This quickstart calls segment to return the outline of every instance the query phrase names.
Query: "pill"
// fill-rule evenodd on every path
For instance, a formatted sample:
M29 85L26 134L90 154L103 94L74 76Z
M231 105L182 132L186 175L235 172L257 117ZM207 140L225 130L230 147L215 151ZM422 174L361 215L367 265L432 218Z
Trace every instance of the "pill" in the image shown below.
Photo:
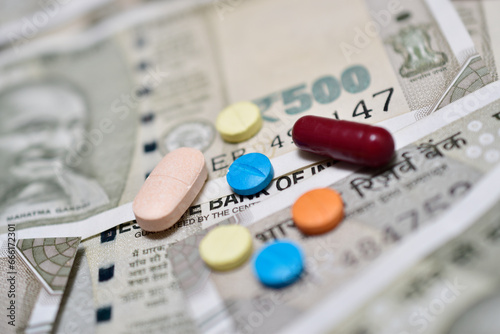
M294 223L303 233L311 235L325 233L336 227L342 220L344 216L343 202L341 196L335 191L329 188L321 188L308 191L296 200L292 207L292 215Z
M254 262L254 273L260 282L266 286L276 288L284 287L291 284L300 278L300 276L304 268L302 252L298 246L291 242L287 241L276 241L264 247L256 256Z
M222 110L219 114L216 121L216 128L225 141L233 143L238 143L249 139L257 133L262 128L262 120L260 110L258 106L251 102L239 102L231 105Z
M389 162L394 154L394 141L391 134L383 128L349 121L338 120L310 115L302 117L295 122L292 132L292 137L296 146L303 150L340 160L371 167L379 167Z
M253 247L251 234L247 228L239 225L223 225L215 228L208 233L202 240L199 245L199 252L201 257L208 266L214 270L223 271L234 269L238 267L248 260L252 253Z
M235 160L230 166L226 175L226 180L235 193L242 195L253 195L266 188L273 178L274 172L271 162L268 157L260 153L250 153L242 156Z
M167 154L159 163L150 174L136 196L133 202L132 208L138 223L144 230L153 232L165 230L177 222L184 213L200 191L207 177L207 171L203 154L199 150L184 147L175 150Z

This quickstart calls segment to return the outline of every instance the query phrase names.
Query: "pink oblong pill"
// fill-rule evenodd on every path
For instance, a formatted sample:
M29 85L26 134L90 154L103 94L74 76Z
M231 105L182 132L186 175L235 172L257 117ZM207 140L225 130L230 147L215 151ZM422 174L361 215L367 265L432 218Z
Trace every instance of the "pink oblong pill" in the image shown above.
M302 117L295 122L292 132L292 137L296 146L303 150L322 155L326 155L335 159L372 167L379 167L389 162L393 156L395 148L394 141L391 134L383 128L350 121L337 120L328 118L309 115Z
M191 148L179 148L167 154L160 162L150 174L134 199L132 207L138 223L143 230L154 232L165 230L175 224L181 217L188 208L200 191L207 177L207 171L204 158L203 153L198 150Z

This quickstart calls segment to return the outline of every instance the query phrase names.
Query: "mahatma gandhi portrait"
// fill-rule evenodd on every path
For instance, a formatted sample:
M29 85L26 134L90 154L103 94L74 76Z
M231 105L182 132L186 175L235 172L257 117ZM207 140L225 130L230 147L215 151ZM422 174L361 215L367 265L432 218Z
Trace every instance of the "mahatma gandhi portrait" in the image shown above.
M80 204L88 201L105 204L108 200L107 194L95 180L78 170L78 166L68 166L65 158L70 150L75 151L78 144L82 142L86 130L89 125L88 107L82 94L71 84L58 80L46 80L17 85L0 92L0 212L10 212L15 213L35 209L48 209Z

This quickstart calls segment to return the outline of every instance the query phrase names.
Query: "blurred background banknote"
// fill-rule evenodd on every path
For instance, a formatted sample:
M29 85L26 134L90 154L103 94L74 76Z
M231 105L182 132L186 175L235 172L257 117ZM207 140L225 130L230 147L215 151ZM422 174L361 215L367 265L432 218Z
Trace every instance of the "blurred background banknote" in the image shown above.
M73 1L63 0L37 0L17 1L3 0L0 3L2 10L0 14L0 51L14 49L19 52L32 42L44 37L54 35L73 35L94 25L98 22L106 19L121 11L130 10L151 1L143 0L126 0L122 1L106 0Z
M2 292L1 304L5 314L5 318L0 324L1 333L9 333L14 330L18 333L48 333L52 331L55 320L80 242L80 238L54 238L16 239L15 233L9 231L9 236L6 242L2 242L0 250L0 261L2 270L0 284Z
M131 201L149 173L165 153L185 145L204 151L211 181L224 175L229 164L244 153L261 152L274 159L295 150L290 131L294 121L305 113L370 123L392 120L396 130L443 108L456 114L444 119L436 117L399 135L409 146L401 147L393 166L376 174L361 170L350 176L352 168L326 161L313 165L309 162L277 175L267 192L251 198L205 191L201 205L192 207L174 228L155 234L143 232L135 222L119 218L101 226L117 226L82 241L54 329L57 333L78 332L194 332L225 328L255 331L245 316L267 308L270 297L280 300L258 331L273 331L308 309L390 248L429 219L444 212L492 168L498 157L494 111L498 103L474 108L481 110L466 116L461 98L491 99L492 85L481 90L482 94L468 95L496 79L497 29L491 13L495 5L489 2L478 2L357 0L346 3L316 0L306 2L277 0L219 1L94 1L77 11L65 6L48 25L39 25L39 12L49 16L46 3L18 5L14 15L0 15L4 30L0 30L0 110L6 121L0 122L0 164L4 173L0 180L0 233L15 223L17 230L48 226L41 235L51 237L72 229L59 225L78 221L100 225L104 216L93 216ZM250 226L257 245L286 235L305 244L306 252L319 247L325 260L310 268L298 286L272 294L256 285L247 266L227 276L208 273L200 263L196 249L202 229L262 202L270 203L250 213L264 215ZM290 196L312 185L329 184L341 189L351 214L336 234L322 238L305 238L289 225ZM226 104L250 99L260 106L265 126L253 139L237 145L223 142L213 127L217 114ZM46 315L43 330L51 330L59 299ZM30 24L39 28L34 36L25 36L23 29ZM243 275L240 288L227 278ZM301 288L312 292L302 300L296 296ZM114 209L127 213L119 217L129 217L130 205ZM468 120L447 125L456 115ZM36 291L25 294L30 301L37 300ZM443 154L430 158L433 146ZM208 295L196 295L208 283ZM204 308L191 319L193 307ZM453 6L461 13L470 36ZM381 215L380 225L369 217ZM29 311L20 321L28 325Z
M273 158L295 149L290 137L290 128L295 120L306 113L373 123L411 112L410 118L414 121L492 81L488 69L476 52L471 39L450 3L446 1L353 1L346 4L324 1L286 3L281 0L240 2L235 10L223 10L214 3L182 2L154 2L113 17L69 38L52 38L43 43L33 43L17 51L12 48L1 54L0 105L4 116L14 121L0 123L0 144L4 174L1 180L0 217L4 233L6 222L17 224L19 228L80 220L132 200L144 179L164 154L180 146L194 146L204 152L211 177L223 176L229 164L240 155L257 150ZM217 113L227 104L240 100L253 100L260 106L265 127L252 139L242 144L229 144L222 141L213 126ZM421 50L416 57L413 53L414 48Z

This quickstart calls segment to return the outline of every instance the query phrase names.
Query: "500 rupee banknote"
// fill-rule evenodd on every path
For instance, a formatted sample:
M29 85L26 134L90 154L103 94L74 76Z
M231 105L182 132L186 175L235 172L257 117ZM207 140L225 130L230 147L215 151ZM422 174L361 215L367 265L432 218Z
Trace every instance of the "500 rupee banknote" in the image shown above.
M305 313L328 294L349 281L393 247L428 223L429 219L445 212L450 206L469 192L474 185L495 163L497 116L497 83L473 93L462 101L458 101L427 119L395 135L399 149L398 158L387 168L377 172L362 170L352 174L355 169L341 164L319 164L274 183L276 189L297 180L291 191L282 192L257 205L259 197L242 199L233 195L217 199L199 206L193 206L181 222L169 230L158 233L146 233L127 215L123 217L101 215L95 216L95 222L115 226L82 242L86 259L78 273L86 289L91 289L89 297L73 289L62 313L60 328L89 328L83 320L79 322L67 316L66 308L92 317L93 331L99 332L137 330L193 332L200 329L204 332L222 328L236 329L264 331L279 328L297 316ZM272 240L287 237L303 244L309 257L306 276L294 287L279 292L262 288L254 279L247 264L243 269L222 275L209 272L198 257L197 245L204 233L202 229L226 218L224 210L243 213L237 219L250 225L256 247ZM345 197L347 219L338 230L323 237L305 237L294 228L290 218L289 208L297 196L309 189L330 184ZM57 232L83 234L86 230L75 225L70 232L60 225ZM22 231L24 235L31 230L40 235L55 230L48 227ZM261 315L266 322L257 326ZM193 312L195 323L191 319L190 308ZM307 298L302 293L306 288Z
M378 170L361 169L341 179L329 169L297 186L294 192L282 193L224 222L245 224L253 235L255 250L274 240L289 238L301 245L305 253L306 271L298 283L280 290L265 288L254 278L250 261L238 269L223 273L210 271L204 264L197 251L199 242L208 231L202 231L169 247L169 256L180 284L188 299L193 316L202 332L216 331L223 327L228 331L270 333L285 327L295 319L304 315L328 295L339 291L349 282L362 276L368 267L397 245L405 243L406 238L446 212L475 186L500 161L499 114L500 102L494 86L486 87L395 134L398 149L394 161L388 166ZM306 236L296 229L291 218L291 205L304 191L326 185L340 192L345 203L345 218L342 224L332 232L317 236ZM487 99L489 89L492 93Z
M78 221L131 201L145 178L164 154L180 146L192 146L204 151L211 178L223 176L230 163L242 154L257 151L274 158L296 149L291 141L290 129L296 119L306 113L373 123L406 114L414 121L482 86L491 80L456 12L448 1L352 1L346 4L321 0L291 5L282 0L244 2L221 19L214 5L186 2L152 3L114 17L70 38L41 40L17 54L1 53L0 105L5 122L0 122L0 164L4 172L0 180L0 223L3 233L8 223L19 224L18 228ZM252 100L260 106L264 124L263 128L252 140L239 144L226 144L215 131L214 124L218 112L226 105L240 100Z

